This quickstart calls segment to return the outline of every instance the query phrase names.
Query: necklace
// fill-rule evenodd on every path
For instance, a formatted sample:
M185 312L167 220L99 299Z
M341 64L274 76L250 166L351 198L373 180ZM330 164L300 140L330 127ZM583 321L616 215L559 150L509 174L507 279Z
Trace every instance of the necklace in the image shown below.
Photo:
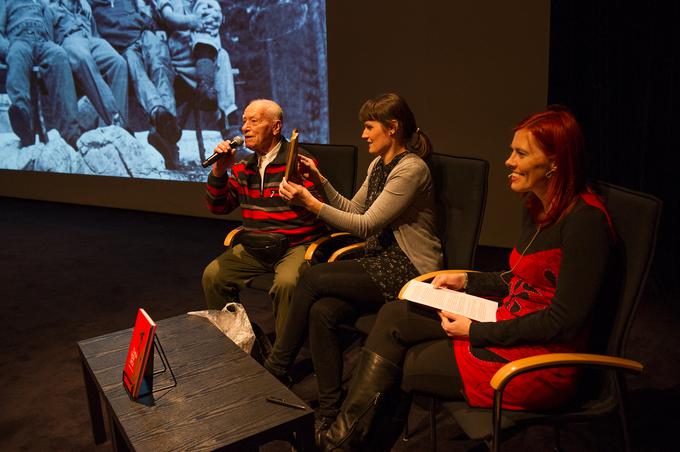
M504 278L505 275L512 273L521 261L525 254L529 248L533 243L537 237L541 230L541 226L539 225L536 230L536 231L520 255L519 259L517 261L510 270L500 273L499 278L509 287L509 283Z

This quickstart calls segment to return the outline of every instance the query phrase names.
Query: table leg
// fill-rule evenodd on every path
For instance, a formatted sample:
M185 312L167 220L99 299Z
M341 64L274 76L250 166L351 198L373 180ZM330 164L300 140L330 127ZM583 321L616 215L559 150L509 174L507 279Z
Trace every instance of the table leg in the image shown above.
M129 452L130 450L126 441L122 433L120 428L113 415L109 416L109 425L111 433L112 443L112 447L114 451L119 452Z
M83 358L81 356L81 364L86 392L90 417L95 444L100 444L106 441L106 434L101 403L100 394Z
M296 432L297 445L297 450L300 452L309 452L317 450L315 443L313 424L311 429L306 426Z

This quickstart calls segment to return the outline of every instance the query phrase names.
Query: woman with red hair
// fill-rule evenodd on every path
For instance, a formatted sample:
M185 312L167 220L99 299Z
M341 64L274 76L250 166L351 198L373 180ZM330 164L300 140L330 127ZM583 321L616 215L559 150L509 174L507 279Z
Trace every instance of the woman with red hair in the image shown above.
M516 127L506 164L510 189L526 198L526 213L521 235L509 258L509 271L499 272L440 274L432 282L433 287L467 291L473 295L498 300L495 322L475 322L463 316L439 311L439 320L410 309L409 303L391 303L384 305L362 351L357 371L339 415L322 438L323 449L359 450L368 442L376 414L386 412L378 406L397 392L404 371L411 381L425 381L427 386L453 399L464 397L471 406L490 407L494 398L489 381L498 369L511 360L553 352L577 352L586 350L594 304L608 290L604 282L609 271L613 237L609 216L598 198L587 189L582 162L583 140L580 128L572 114L562 107L552 107L526 118ZM505 390L503 402L504 408L533 410L551 408L569 401L575 394L578 373L571 367L533 372L516 378ZM416 364L403 361L409 348L420 345Z

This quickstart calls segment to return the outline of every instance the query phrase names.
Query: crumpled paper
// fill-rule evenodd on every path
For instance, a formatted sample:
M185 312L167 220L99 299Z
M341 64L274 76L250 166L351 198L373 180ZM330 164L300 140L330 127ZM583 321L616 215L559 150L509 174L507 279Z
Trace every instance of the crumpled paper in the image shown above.
M255 335L247 314L242 304L233 302L226 304L222 310L205 310L188 312L187 314L206 318L219 329L238 346L247 353L250 354L255 340Z

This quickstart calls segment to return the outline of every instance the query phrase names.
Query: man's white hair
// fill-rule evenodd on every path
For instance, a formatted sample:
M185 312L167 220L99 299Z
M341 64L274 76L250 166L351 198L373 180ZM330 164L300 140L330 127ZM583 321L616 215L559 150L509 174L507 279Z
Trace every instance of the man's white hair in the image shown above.
M279 104L269 99L255 99L249 103L249 106L258 105L263 107L269 117L279 120L283 122L283 111Z

